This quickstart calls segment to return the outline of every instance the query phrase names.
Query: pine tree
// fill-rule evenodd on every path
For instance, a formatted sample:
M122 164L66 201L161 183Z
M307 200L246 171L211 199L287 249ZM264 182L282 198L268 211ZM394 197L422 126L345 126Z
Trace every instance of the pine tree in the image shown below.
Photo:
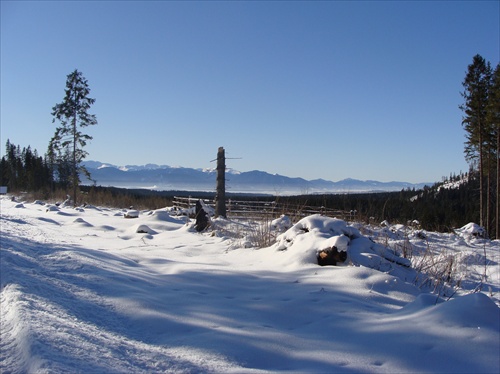
M0 184L7 186L10 191L38 191L42 189L48 190L51 186L52 182L50 170L48 165L43 158L39 156L37 150L32 150L31 146L22 148L11 143L10 140L7 140L5 154L0 161L0 173L1 179Z
M8 186L9 182L8 173L8 168L9 166L7 160L5 156L3 156L0 160L0 186Z
M16 190L19 185L19 170L22 169L22 164L20 167L20 161L18 153L19 148L12 144L8 138L6 145L6 169L5 173L7 181L8 181L7 185L10 190Z
M70 166L71 169L69 181L73 191L73 202L76 207L77 201L77 193L80 182L79 172L83 172L90 178L89 172L81 164L88 154L84 149L88 141L92 140L92 137L83 133L80 129L88 126L97 124L96 116L87 112L96 100L88 97L90 91L87 80L83 76L81 72L75 70L67 76L65 95L63 102L54 106L52 112L54 123L57 119L62 125L56 128L56 132L50 142L48 154L51 159L59 169L59 173L61 173L61 160L65 167L64 156L69 153L71 155Z
M495 147L494 151L492 153L494 156L496 165L495 212L495 232L496 238L500 238L499 226L500 202L499 196L500 176L500 64L497 64L492 76L491 84L489 92L487 111L488 121L492 130Z
M477 55L473 57L473 63L468 66L468 70L465 78L463 82L464 91L462 95L465 101L460 107L464 114L462 124L466 132L465 153L465 157L468 162L478 162L479 175L480 211L480 225L484 227L484 194L485 149L488 142L488 123L486 118L489 88L491 81L491 68L489 62L487 63L483 57Z

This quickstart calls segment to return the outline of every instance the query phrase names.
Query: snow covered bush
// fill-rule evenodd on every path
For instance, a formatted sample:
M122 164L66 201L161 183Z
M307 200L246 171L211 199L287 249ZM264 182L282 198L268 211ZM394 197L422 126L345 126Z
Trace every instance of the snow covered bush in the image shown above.
M46 212L58 212L60 210L58 206L54 205L47 205L46 210Z
M287 262L299 265L320 263L321 253L331 252L339 254L345 252L334 261L339 263L342 258L356 266L363 266L386 272L401 268L409 268L411 264L409 260L401 257L394 251L362 235L358 229L342 220L318 215L312 215L302 219L284 233L278 236L274 248L282 253Z
M144 233L153 235L158 233L149 227L148 226L143 224L138 224L134 229L135 233Z
M393 225L385 221L383 227L373 228L372 235L376 241L385 247L390 248L399 255L411 261L411 266L415 271L415 277L413 283L421 289L446 297L452 295L462 287L464 280L475 278L479 289L486 278L487 264L479 258L485 258L484 254L462 249L473 243L481 243L485 234L485 229L474 223L470 223L456 230L454 234L443 234L429 233L418 228L418 226L412 227L400 225ZM478 270L477 265L471 266L483 262L483 270ZM450 246L449 242L456 242ZM460 246L461 250L457 250Z
M292 225L292 223L290 217L286 215L281 215L280 217L271 221L271 228L277 232L283 232L289 229Z
M458 229L455 229L455 233L465 239L478 238L486 238L486 232L485 228L475 223L471 222L462 227Z
M138 218L139 216L139 212L138 210L130 209L124 214L124 218L130 219L131 218Z

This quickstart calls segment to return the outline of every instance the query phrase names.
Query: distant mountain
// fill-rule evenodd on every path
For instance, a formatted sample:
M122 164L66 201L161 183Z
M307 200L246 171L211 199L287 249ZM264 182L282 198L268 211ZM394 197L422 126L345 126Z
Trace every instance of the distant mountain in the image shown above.
M404 182L381 182L369 180L365 181L348 178L337 182L320 179L312 180L306 180L302 178L293 178L256 170L247 172L240 172L229 169L226 173L226 188L228 192L241 193L261 193L277 195L313 194L324 193L353 193L398 191L409 188L419 189L432 184L426 183L413 184ZM95 161L85 161L84 164L91 174L97 185L104 186L111 186L125 188L139 188L161 190L208 191L214 191L216 184L216 171L212 169L197 169L151 164L140 166L134 165L118 166ZM91 181L84 181L84 184L91 184Z

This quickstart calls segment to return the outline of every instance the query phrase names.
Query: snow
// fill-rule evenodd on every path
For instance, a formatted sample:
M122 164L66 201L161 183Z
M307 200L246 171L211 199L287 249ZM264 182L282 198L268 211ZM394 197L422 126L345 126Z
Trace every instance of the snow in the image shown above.
M271 221L271 228L277 232L282 232L288 230L292 225L292 223L290 217L286 215L281 215L280 217L275 219Z
M454 181L449 181L445 182L440 186L439 186L437 190L438 192L442 189L457 189L461 187L463 185L467 183L469 179L468 176L464 175L461 179Z
M213 226L215 231L198 234L188 218L174 216L168 208L142 212L134 219L124 219L125 210L89 206L77 209L27 201L12 201L6 197L1 200L1 308L0 373L42 373L65 372L107 373L195 372L238 373L414 372L498 373L500 344L500 299L499 242L462 234L472 227L449 234L424 232L386 223L385 227L354 224L318 215L307 217L293 224L283 217L274 223L279 231L272 246L260 249L240 246L241 238L228 227L244 227L246 223L234 223L218 219ZM429 247L433 249L433 259L453 259L461 287L450 281L437 287L427 280L422 258L429 255ZM318 251L334 245L348 254L348 260L339 266L318 266L315 259ZM401 257L401 248L411 248L412 257Z
M124 217L127 218L138 218L140 213L138 210L133 209L129 209L124 213Z
M463 237L469 237L473 236L480 237L484 237L486 232L484 228L475 223L471 222L460 228L455 230L455 232L459 235Z

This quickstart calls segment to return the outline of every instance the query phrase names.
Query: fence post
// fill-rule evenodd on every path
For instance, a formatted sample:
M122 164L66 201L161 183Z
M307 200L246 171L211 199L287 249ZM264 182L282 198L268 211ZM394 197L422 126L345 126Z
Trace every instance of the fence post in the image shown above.
M216 190L216 203L215 218L220 216L226 218L225 193L225 152L223 147L219 147L217 157L217 176L216 183L217 181Z

